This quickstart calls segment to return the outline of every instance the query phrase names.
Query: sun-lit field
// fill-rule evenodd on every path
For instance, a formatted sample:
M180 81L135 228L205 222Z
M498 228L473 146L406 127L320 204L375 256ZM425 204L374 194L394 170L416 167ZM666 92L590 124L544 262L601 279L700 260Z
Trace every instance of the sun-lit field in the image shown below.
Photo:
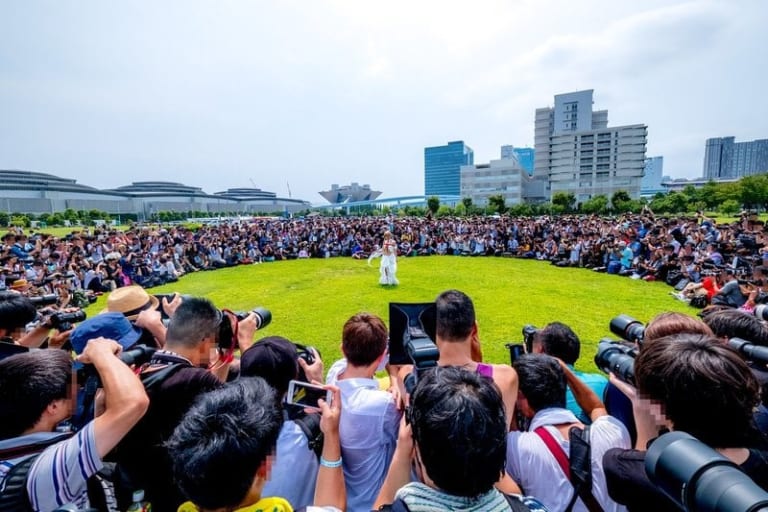
M445 256L434 257L400 258L398 262L400 286L389 288L378 285L378 265L368 266L365 261L341 258L276 262L195 273L181 278L179 282L150 290L150 294L174 292L208 297L219 307L242 311L258 306L267 307L273 314L273 322L262 331L262 335L282 335L292 340L319 347L327 366L340 355L339 343L343 324L354 312L367 311L381 316L387 321L388 302L424 302L433 300L443 290L454 288L464 291L474 300L485 360L492 362L508 362L508 353L503 343L521 341L521 328L526 324L541 326L552 321L561 321L571 326L582 340L582 355L578 367L585 370L594 368L593 357L598 339L609 335L608 322L617 314L626 313L645 323L659 312L673 310L694 314L698 311L669 296L671 288L663 283L645 282L573 268L558 268L544 262L517 259L485 257L479 258ZM98 313L105 305L106 295L88 309L89 316Z

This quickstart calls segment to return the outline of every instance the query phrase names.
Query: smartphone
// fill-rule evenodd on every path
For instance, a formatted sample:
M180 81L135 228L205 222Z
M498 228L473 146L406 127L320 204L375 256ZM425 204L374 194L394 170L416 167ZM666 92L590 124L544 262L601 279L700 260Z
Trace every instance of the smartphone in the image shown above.
M330 405L332 397L332 392L326 389L321 386L295 380L290 380L287 397L289 403L306 408L319 411L318 399L323 399Z

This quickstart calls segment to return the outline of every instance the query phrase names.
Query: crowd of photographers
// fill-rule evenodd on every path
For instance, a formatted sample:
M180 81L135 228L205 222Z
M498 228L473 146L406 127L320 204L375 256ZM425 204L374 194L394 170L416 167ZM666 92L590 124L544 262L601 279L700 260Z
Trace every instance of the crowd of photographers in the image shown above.
M698 509L699 502L728 504L719 510L757 510L768 489L768 330L760 304L768 297L768 271L761 265L762 225L750 217L721 228L708 219L657 219L648 213L620 218L333 219L269 220L188 230L178 227L83 234L62 238L6 234L3 256L6 291L0 294L0 510L126 510L133 502L150 501L155 511L426 510L504 510L597 511ZM510 346L511 364L485 363L472 299L458 290L448 290L426 305L390 304L389 330L382 319L362 312L339 327L343 358L325 369L319 352L278 336L256 336L272 319L267 309L241 313L218 309L204 298L150 295L144 288L172 280L185 272L292 257L364 256L374 250L384 229L392 229L404 255L515 255L671 282L676 272L688 281L680 298L706 295L711 305L699 318L673 313L660 314L645 326L621 314L609 326L618 339L601 339L595 361L605 374L579 372L580 340L570 327L558 322L523 329L524 344ZM87 320L77 307L91 302L87 294L110 291L105 311Z
M701 319L677 313L662 313L645 325L621 314L609 326L617 338L601 340L595 361L605 374L578 372L581 340L569 326L555 321L541 328L526 326L522 345L510 345L510 364L486 364L472 298L457 290L444 291L430 304L390 304L389 329L381 318L367 313L355 314L339 327L343 358L325 368L319 352L281 337L256 335L270 324L270 312L260 308L244 314L219 309L202 297L152 296L136 285L119 288L108 297L107 310L80 323L63 342L44 326L24 329L37 310L24 295L8 292L0 296L0 510L139 510L147 500L155 511L436 511L491 511L756 510L768 505L768 392L768 328L762 320L736 308L710 308Z

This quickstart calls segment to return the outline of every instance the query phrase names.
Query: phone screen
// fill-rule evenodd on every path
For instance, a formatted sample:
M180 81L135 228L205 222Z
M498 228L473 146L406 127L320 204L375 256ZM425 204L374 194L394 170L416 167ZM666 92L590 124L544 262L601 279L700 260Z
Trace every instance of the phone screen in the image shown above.
M308 408L319 409L318 400L323 398L328 403L330 396L329 391L318 386L298 381L291 381L289 389L289 395L290 403Z

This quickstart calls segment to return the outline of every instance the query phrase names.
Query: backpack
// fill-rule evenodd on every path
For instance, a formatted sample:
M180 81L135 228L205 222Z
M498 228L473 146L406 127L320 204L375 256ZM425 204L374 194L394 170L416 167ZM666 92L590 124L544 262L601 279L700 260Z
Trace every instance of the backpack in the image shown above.
M708 304L708 299L707 295L694 295L689 302L690 306L695 307L701 309L705 308Z
M62 434L46 440L28 445L0 451L0 460L14 459L24 455L29 455L12 467L0 484L0 512L32 512L32 508L26 487L30 470L36 460L45 449L69 438L72 434ZM88 495L90 503L99 510L117 510L113 499L109 499L110 485L95 473L88 481Z
M518 498L513 496L502 493L502 494L508 503L512 512L530 512L531 509ZM410 510L403 500L398 498L390 505L385 505L379 508L378 511L389 512L409 512Z

